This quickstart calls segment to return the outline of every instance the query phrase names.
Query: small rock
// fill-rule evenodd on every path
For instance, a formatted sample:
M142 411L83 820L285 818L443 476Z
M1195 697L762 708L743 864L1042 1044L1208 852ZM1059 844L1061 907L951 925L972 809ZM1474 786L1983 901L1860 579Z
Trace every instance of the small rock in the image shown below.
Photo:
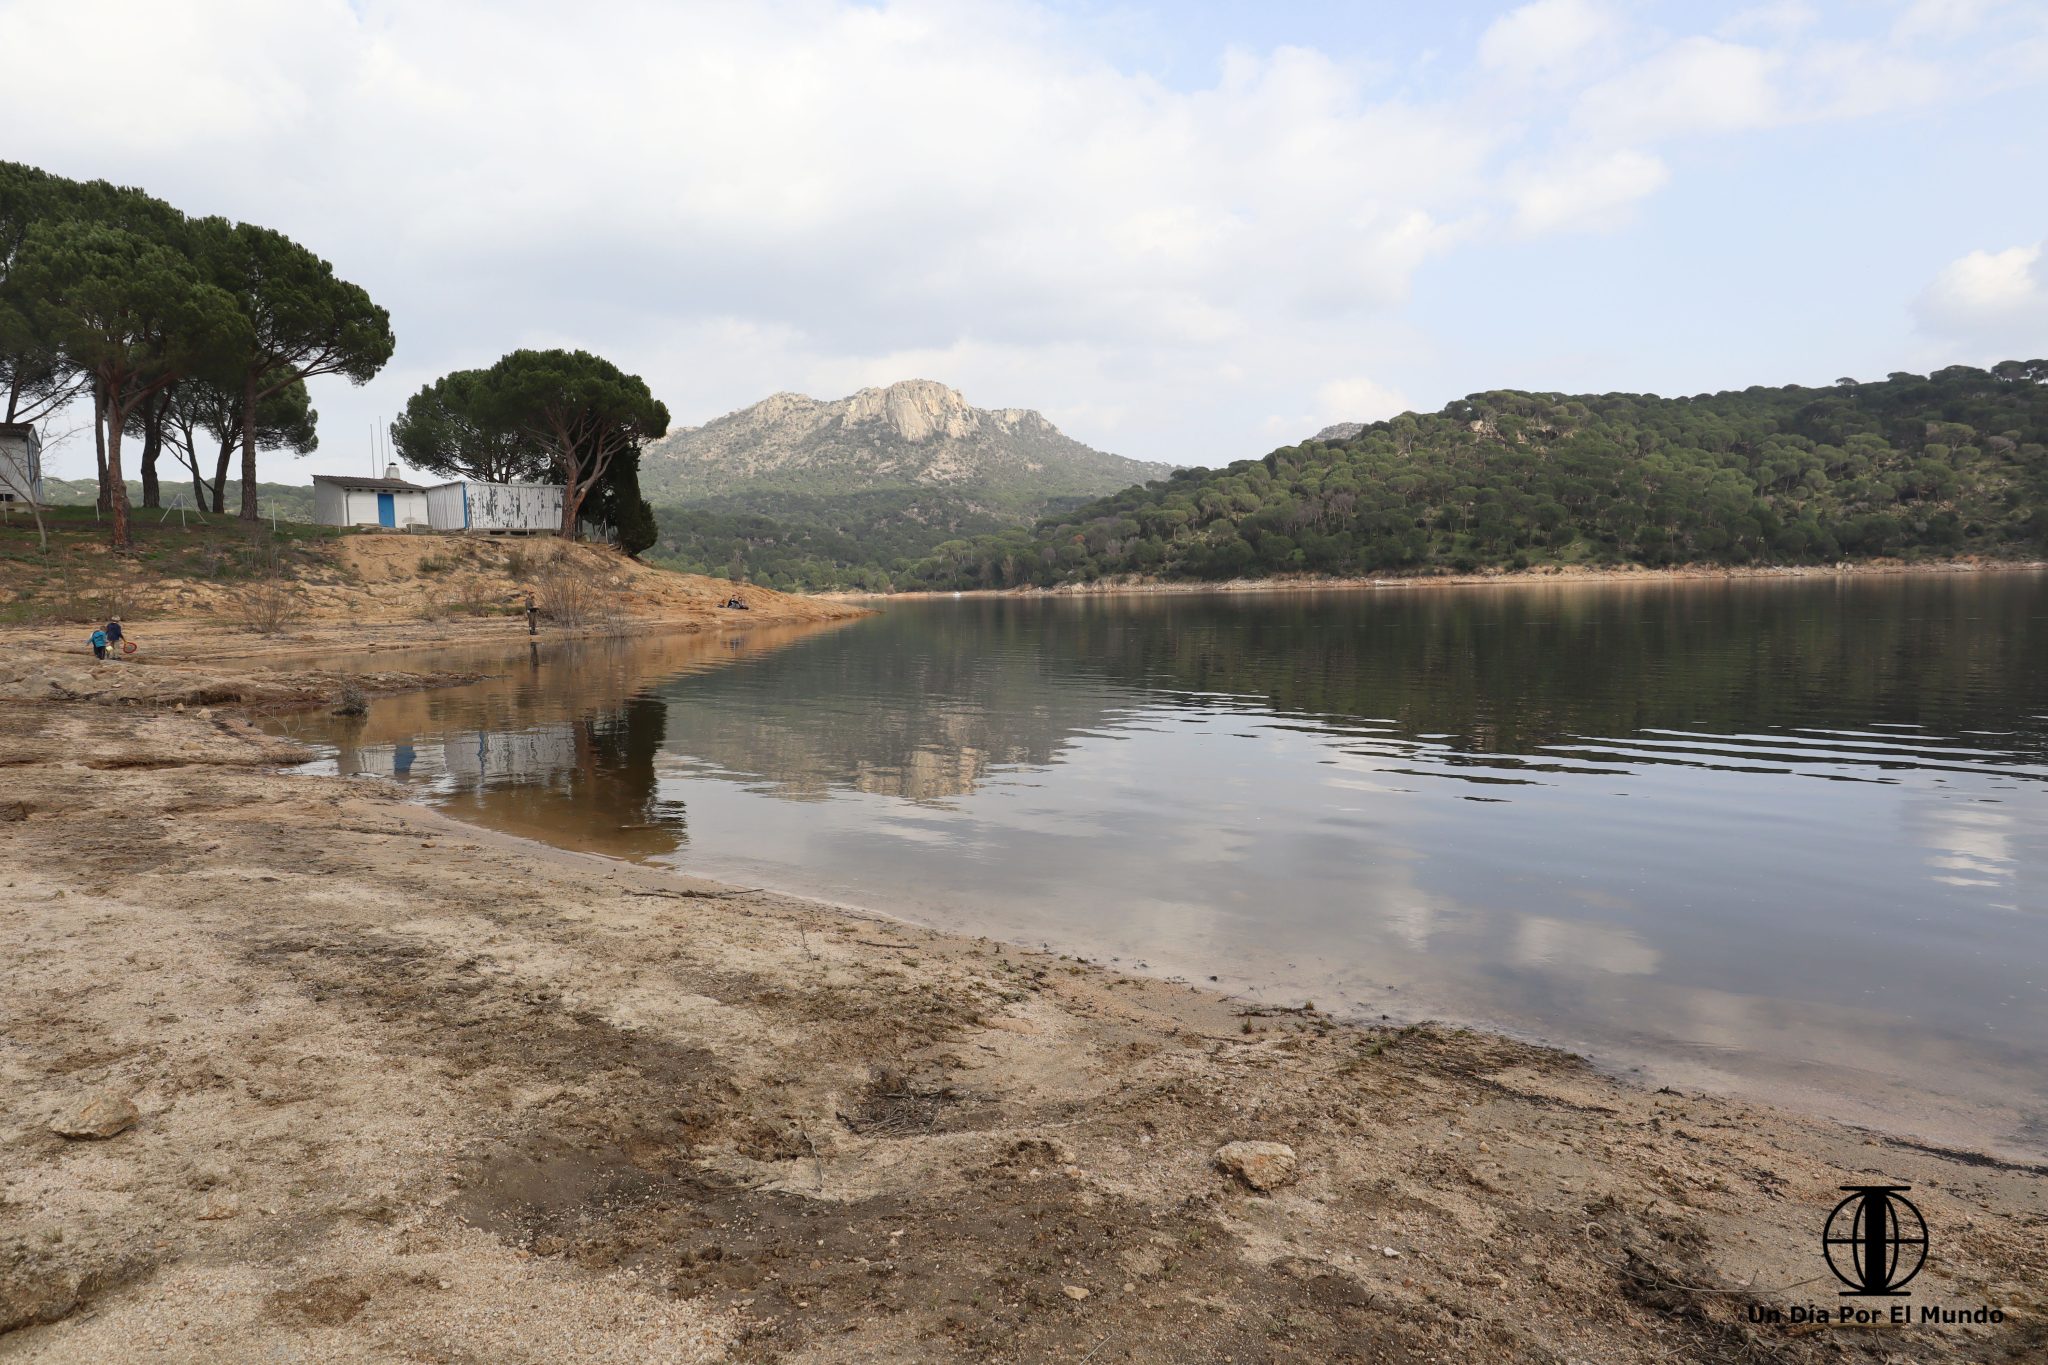
M1398 1250L1390 1245L1382 1249L1382 1254L1387 1258L1399 1258L1403 1254Z
M1291 1183L1297 1176L1296 1154L1288 1144L1265 1141L1228 1143L1216 1151L1214 1159L1220 1168L1237 1176L1256 1191L1267 1191Z
M216 1221L234 1218L239 1212L239 1201L234 1195L223 1192L217 1192L204 1202L196 1216L200 1221Z
M140 1115L133 1103L124 1097L109 1091L99 1091L88 1095L59 1114L49 1125L52 1131L66 1138L92 1140L111 1138L139 1122Z
M1084 1287L1073 1285L1067 1285L1062 1288L1063 1295L1077 1302L1087 1299L1090 1295L1090 1291Z

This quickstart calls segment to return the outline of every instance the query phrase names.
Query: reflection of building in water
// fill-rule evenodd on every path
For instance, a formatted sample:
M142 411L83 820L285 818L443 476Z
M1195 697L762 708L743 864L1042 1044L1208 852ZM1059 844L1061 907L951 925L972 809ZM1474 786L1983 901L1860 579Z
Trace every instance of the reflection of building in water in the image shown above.
M366 773L433 785L449 809L485 827L622 856L651 857L674 853L687 838L684 805L658 797L654 759L662 744L665 708L658 700L640 696L607 713L513 730L453 730L384 743L361 743L362 725L337 737L337 769L344 774Z
M546 781L573 768L579 760L577 726L564 722L519 732L459 731L442 735L438 740L424 735L398 743L357 745L344 741L338 746L337 770L346 775L369 774L415 780L446 778L454 787Z

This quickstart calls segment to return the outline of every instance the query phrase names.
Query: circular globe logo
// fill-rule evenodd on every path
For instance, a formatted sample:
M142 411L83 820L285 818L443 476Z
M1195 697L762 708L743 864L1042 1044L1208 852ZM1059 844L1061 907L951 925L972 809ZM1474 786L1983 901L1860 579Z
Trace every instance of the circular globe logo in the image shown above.
M1824 1229L1823 1250L1832 1272L1848 1287L1844 1295L1902 1296L1903 1286L1912 1280L1924 1263L1929 1241L1926 1225L1918 1209L1901 1195L1911 1186L1848 1186L1849 1195L1833 1209Z

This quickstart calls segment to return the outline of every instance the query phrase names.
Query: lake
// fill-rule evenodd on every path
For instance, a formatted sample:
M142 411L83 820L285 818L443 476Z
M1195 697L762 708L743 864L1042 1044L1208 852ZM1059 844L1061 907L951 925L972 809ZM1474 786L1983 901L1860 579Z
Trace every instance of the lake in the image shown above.
M554 645L477 657L494 675L472 686L377 700L365 719L287 718L276 725L322 746L321 770L394 775L458 817L539 839L814 897L1357 1017L1466 1022L1556 1043L1658 1083L1744 1092L1929 1139L2036 1157L2048 1148L2048 575L2014 573L899 602L851 625ZM376 666L462 666L448 652Z

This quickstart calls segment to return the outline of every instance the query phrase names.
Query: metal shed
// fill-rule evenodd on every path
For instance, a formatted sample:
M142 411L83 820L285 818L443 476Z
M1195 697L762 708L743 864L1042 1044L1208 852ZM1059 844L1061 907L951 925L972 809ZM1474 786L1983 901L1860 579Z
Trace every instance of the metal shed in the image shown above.
M41 442L38 430L31 423L0 424L0 502L42 502Z
M472 480L446 483L427 489L428 518L434 530L527 533L556 532L562 524L564 486L521 483L496 483Z

